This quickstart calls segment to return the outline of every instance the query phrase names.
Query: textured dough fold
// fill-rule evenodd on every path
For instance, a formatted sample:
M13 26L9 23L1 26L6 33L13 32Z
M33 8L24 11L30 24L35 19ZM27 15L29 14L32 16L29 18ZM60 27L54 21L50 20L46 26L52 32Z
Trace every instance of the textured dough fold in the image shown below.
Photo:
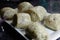
M24 11L30 14L32 22L33 21L34 22L38 21L42 21L45 16L47 15L47 12L44 7L40 6L38 6L34 7L29 9L30 10Z
M29 14L25 13L17 13L19 14L15 14L13 18L13 23L12 24L18 28L22 28L23 29L27 28L27 26L31 23L31 19Z
M33 38L35 38L35 40L48 40L48 33L46 31L45 27L41 24L37 22L33 22L35 23L30 24L30 27L29 25L26 31L27 31L27 35L28 34Z
M18 7L18 12L23 12L31 8L32 7L34 6L28 2L23 2L19 4Z
M56 31L56 30L60 30L60 14L52 14L48 16L46 18L45 16L44 23L47 27Z

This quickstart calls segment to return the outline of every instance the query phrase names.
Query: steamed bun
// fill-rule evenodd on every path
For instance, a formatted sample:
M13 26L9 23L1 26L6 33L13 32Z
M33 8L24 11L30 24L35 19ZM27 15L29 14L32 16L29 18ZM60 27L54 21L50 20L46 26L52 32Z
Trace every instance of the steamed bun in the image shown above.
M47 27L56 31L56 30L60 30L60 14L52 14L50 15L46 17L45 17L44 21L44 25L48 26Z
M33 21L34 22L38 21L42 21L43 19L47 14L47 12L44 7L40 6L35 6L37 7L30 8L29 10L25 11L25 12L30 14L32 22Z
M18 7L18 12L23 12L31 8L32 7L34 6L28 2L23 2L19 4Z
M32 22L32 24L31 24L27 27L27 31L26 29L28 35L30 35L33 39L38 40L48 40L48 33L46 31L45 27L41 24L37 22Z
M28 27L27 26L31 23L31 19L29 14L25 13L17 13L19 14L15 14L13 18L13 23L12 24L18 28L24 29Z

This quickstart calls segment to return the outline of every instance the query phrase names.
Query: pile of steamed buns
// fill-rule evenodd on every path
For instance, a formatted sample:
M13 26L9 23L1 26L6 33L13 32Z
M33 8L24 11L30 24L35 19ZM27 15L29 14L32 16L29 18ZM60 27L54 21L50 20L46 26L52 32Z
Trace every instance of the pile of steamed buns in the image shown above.
M47 28L51 29L55 31L60 30L60 14L59 13L53 14L48 13L44 7L42 6L34 6L28 2L23 2L19 4L17 8L14 9L10 7L5 7L0 10L0 17L3 17L5 20L10 21L11 20L12 21L11 24L17 28L24 29L27 33L29 35L32 37L32 40L48 40L49 36L48 32L46 31L46 27Z

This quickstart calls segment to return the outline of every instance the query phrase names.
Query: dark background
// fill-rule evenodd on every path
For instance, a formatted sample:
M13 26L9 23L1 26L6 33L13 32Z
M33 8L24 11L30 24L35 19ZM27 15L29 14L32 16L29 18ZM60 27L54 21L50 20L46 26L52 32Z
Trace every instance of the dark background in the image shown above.
M7 6L14 8L16 8L18 4L25 1L29 2L33 5L36 6L40 5L46 8L47 11L52 13L56 12L60 13L60 0L0 0L0 9Z

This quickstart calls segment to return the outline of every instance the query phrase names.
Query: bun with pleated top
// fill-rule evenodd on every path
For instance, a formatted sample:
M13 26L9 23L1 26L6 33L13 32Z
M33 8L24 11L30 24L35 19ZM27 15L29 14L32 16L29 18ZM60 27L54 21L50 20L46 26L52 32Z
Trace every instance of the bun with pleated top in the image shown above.
M33 22L27 27L26 31L27 35L29 35L32 39L37 40L48 40L49 35L48 34L45 28L41 23L37 22Z

